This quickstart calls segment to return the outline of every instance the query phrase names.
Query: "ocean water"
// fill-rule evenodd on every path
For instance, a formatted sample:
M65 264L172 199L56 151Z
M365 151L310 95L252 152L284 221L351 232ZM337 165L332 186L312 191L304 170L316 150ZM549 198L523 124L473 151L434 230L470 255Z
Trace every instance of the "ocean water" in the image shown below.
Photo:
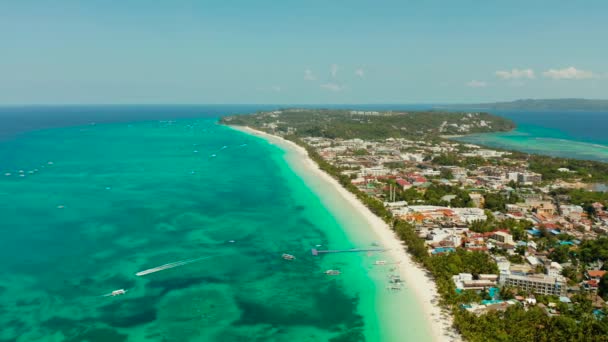
M500 148L511 149L529 153L548 155L560 157L601 161L608 162L608 112L560 112L554 111L532 112L527 111L511 112L497 111L493 113L512 119L517 124L517 128L510 132L500 133L478 134L462 137L457 140Z
M376 239L358 215L331 190L316 178L304 173L293 155L259 138L217 125L215 118L193 118L170 121L134 121L122 116L120 122L82 125L69 119L70 126L36 130L18 129L5 134L0 147L0 341L378 341L428 341L430 334L411 289L391 293L386 289L390 268L373 266L374 261L387 258L380 254L338 254L314 258L309 251L314 247L336 249L372 246ZM136 272L194 257L203 259L139 277ZM323 274L326 269L340 269L343 274L334 277ZM116 289L128 290L123 296L102 296ZM296 261L283 261L281 253L296 255ZM215 116L229 109L220 108L206 116Z

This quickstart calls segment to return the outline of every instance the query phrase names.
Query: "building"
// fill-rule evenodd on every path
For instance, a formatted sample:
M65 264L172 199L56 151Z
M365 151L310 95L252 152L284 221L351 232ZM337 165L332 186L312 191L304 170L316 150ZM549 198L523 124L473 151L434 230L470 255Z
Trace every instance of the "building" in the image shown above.
M412 184L406 180L402 179L397 179L396 182L403 190L407 190L412 187Z
M562 276L556 277L552 277L547 275L541 274L523 275L509 274L505 281L505 285L519 288L523 290L543 295L548 295L565 296L567 291L567 285L564 278Z
M530 172L524 172L518 174L518 181L519 183L530 184L540 183L542 180L542 175L538 173Z
M390 170L381 166L374 166L376 167L365 168L361 170L363 176L376 176L374 177L383 176L389 174Z
M525 204L528 208L537 213L546 217L553 216L555 213L555 205L550 201L531 199L526 199Z
M546 266L548 276L556 278L561 275L563 267L558 263L554 262L550 262L552 263L547 267Z
M452 277L457 289L464 290L483 290L497 285L497 280L498 276L493 274L480 274L477 280L473 280L473 275L469 273L461 273Z
M576 219L580 219L584 211L582 207L578 205L565 205L563 204L559 206L563 216L565 216Z
M513 245L514 241L512 235L505 231L496 231L495 233L494 231L490 238L499 242L506 244Z
M484 199L483 195L482 195L478 193L470 193L469 196L475 207L479 208L483 208L485 203L485 199Z
M606 273L608 271L596 270L587 270L585 275L587 279L593 280L597 280L599 282Z

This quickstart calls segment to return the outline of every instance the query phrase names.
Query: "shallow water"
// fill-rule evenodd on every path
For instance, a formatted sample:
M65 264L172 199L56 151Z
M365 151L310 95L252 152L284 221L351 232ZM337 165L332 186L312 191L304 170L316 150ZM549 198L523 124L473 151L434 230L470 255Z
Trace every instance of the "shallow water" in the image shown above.
M594 112L553 112L549 111L541 112L498 112L498 114L514 120L518 127L512 132L481 134L471 135L459 138L457 140L494 147L509 149L538 154L569 158L594 160L608 162L608 137L605 133L608 128L608 113Z
M382 255L339 254L325 257L312 257L310 247L347 248L369 246L375 238L366 231L357 215L348 212L331 191L319 199L320 186L311 179L302 179L285 163L286 152L262 140L215 124L214 118L173 122L163 121L78 126L30 132L0 143L0 259L0 341L295 341L428 340L428 331L409 290L393 295L384 288L389 271L371 266ZM181 260L206 257L210 258L139 277L137 272ZM343 275L333 278L322 273L327 269L340 269ZM101 296L119 288L128 292L115 298ZM282 252L296 255L297 259L291 262L281 259Z

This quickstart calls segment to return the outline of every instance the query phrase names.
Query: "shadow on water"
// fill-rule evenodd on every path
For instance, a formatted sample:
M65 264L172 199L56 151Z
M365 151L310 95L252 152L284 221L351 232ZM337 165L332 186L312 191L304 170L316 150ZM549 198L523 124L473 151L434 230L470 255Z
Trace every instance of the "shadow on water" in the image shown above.
M334 283L329 283L325 287L310 294L312 297L309 303L302 303L300 308L283 308L272 303L256 301L248 297L238 296L236 302L241 311L241 316L238 321L234 322L234 325L266 325L279 326L308 325L330 331L339 331L363 327L363 317L356 312L359 299L355 297L349 297Z

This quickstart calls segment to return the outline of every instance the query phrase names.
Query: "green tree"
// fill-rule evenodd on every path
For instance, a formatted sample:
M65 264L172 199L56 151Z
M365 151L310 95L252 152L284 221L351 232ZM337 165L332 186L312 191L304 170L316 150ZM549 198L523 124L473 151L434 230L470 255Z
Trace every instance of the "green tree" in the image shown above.
M601 278L598 289L598 293L602 298L607 299L608 299L608 273L607 273Z

